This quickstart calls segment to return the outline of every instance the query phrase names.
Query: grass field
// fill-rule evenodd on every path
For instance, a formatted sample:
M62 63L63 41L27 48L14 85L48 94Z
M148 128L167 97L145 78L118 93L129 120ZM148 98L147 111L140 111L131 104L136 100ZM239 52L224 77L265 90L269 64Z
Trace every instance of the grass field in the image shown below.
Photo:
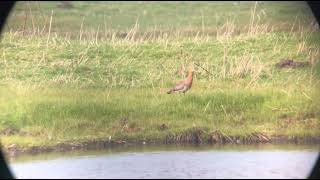
M178 135L188 131L193 128L198 128L208 133L218 130L230 136L244 136L257 132L272 136L320 137L320 112L319 95L316 90L319 85L319 30L311 24L314 20L305 3L298 2L200 2L72 2L74 7L68 10L57 8L57 2L31 2L29 7L27 2L19 2L16 6L2 38L0 53L0 122L1 142L5 147L14 144L23 147L54 145L63 142L110 138L118 140L149 140L162 141L171 134ZM169 95L165 92L178 80L184 78L188 67L191 63L195 63L195 75L192 89L184 95ZM311 64L305 67L280 69L274 65L283 59L292 59L299 62L306 61ZM160 128L164 123L168 129Z
M141 1L137 2L83 2L72 2L73 8L59 8L59 2L18 2L8 22L6 31L18 31L23 32L23 35L34 36L46 35L50 29L51 34L65 37L67 39L97 39L103 41L109 40L115 37L142 37L150 39L172 37L216 36L225 35L237 35L255 30L262 32L279 31L277 32L289 31L302 31L315 21L309 8L305 2L261 2L257 3L253 2L236 1L232 2L145 2Z

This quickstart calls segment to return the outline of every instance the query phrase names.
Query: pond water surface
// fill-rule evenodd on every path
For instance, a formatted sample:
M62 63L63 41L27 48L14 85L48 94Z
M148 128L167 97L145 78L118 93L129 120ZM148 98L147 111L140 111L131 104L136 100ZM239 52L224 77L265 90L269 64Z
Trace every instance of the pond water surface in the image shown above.
M168 145L156 146L152 145L129 147L122 147L91 151L76 151L65 153L47 153L36 155L25 155L9 160L9 167L16 178L307 178L318 157L320 150L320 145L273 145L268 144L264 145L219 145L212 146L206 145L196 146Z

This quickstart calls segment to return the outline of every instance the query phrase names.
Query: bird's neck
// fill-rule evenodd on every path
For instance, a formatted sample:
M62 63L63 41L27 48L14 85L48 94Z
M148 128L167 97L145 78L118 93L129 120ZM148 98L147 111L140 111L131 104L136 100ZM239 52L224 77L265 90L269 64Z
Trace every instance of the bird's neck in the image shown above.
M191 70L188 75L187 80L188 82L192 83L193 77L193 72Z

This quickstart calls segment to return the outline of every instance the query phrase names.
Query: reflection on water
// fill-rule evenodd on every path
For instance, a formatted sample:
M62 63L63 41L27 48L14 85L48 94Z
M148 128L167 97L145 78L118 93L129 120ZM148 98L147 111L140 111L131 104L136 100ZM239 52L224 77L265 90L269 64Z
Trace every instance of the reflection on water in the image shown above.
M10 161L10 168L17 178L306 178L314 164L318 155L320 145L240 145L208 146L180 146L172 145L170 146L155 146L125 147L108 149L96 151L80 151L64 153L49 153L33 156L22 156L16 159Z

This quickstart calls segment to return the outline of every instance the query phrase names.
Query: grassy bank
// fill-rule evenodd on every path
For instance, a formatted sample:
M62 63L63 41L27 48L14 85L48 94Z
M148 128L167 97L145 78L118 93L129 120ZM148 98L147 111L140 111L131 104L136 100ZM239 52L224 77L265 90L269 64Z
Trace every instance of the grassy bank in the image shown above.
M45 145L72 140L80 140L101 138L126 139L124 140L143 139L162 140L170 133L179 134L195 126L208 132L219 130L228 135L243 136L258 132L270 135L303 136L319 136L319 105L315 95L315 87L319 82L316 76L315 65L298 68L279 69L275 65L280 59L288 57L300 60L316 60L319 56L315 39L320 37L316 34L311 34L300 39L300 35L272 34L250 37L244 36L223 42L214 39L199 41L188 40L164 42L160 41L132 43L120 40L116 43L87 44L74 42L66 43L57 39L53 45L50 41L50 48L46 48L46 39L32 39L17 37L10 35L4 37L3 41L1 66L3 70L1 76L1 128L4 133L7 128L17 129L16 133L1 137L3 145L16 144L24 146ZM182 69L192 62L197 64L193 89L185 95L168 95L164 92L172 86L173 82L185 76ZM298 53L301 42L307 45ZM160 128L164 123L168 128L164 130ZM272 42L283 42L275 47Z
M78 38L82 31L75 33L77 38L71 38L60 33L51 33L51 29L42 34L29 29L34 35L27 35L18 28L6 31L2 38L0 54L0 129L2 146L8 147L13 144L23 148L37 147L48 147L63 143L98 140L163 142L167 140L172 141L191 138L194 131L201 132L208 139L213 132L219 132L229 137L246 138L258 133L271 137L320 137L320 112L319 95L316 90L319 85L319 43L320 38L318 30L311 26L303 26L291 21L290 30L276 31L266 23L241 24L249 28L239 34L235 32L236 23L225 23L212 35L199 33L197 25L192 26L196 34L192 35L183 34L183 29L170 31L174 36L168 36L166 28L158 28L159 33L146 29L142 31L134 26L125 37L111 36L122 30L113 29L110 37L93 33L85 38ZM192 89L185 95L169 95L165 93L178 80L183 79L190 63L195 63L195 75ZM308 62L308 66L292 68L279 68L274 65L283 59L292 59L299 62Z

